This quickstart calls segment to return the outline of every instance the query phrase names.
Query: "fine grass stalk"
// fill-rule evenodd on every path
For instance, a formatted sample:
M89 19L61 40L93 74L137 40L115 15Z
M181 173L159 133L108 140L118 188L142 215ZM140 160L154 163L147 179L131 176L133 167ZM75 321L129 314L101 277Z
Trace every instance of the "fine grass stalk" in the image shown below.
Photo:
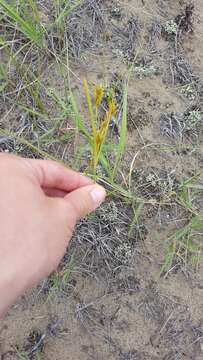
M115 165L114 167L112 176L113 178L114 179L118 171L119 165L123 155L125 149L126 143L127 124L127 107L128 89L127 84L125 84L123 92L123 99L122 118L120 130L120 136L119 143L117 147L116 154Z

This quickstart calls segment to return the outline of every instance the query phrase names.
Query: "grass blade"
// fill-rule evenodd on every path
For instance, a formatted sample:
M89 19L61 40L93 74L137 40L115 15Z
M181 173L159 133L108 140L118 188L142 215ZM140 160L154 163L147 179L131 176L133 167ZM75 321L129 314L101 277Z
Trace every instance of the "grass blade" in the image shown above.
M119 165L120 162L125 149L126 142L127 124L127 107L128 91L128 87L126 83L124 88L123 95L123 100L122 119L120 133L120 138L119 143L117 149L115 163L112 176L112 179L114 179L117 173Z
M77 127L86 137L89 143L91 144L91 137L84 124L84 122L78 110L78 107L74 97L72 91L70 91L70 97L71 103L73 110L73 115L72 117L74 122Z
M136 225L138 225L138 221L142 210L144 205L144 202L140 202L137 207L138 208L134 208L134 205L133 208L134 216L132 221L129 227L128 235L130 239L132 237L133 231Z

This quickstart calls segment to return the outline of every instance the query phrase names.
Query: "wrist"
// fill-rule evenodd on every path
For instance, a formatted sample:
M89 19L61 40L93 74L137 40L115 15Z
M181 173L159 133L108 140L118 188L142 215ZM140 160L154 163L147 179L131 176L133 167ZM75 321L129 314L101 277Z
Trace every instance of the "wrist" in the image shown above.
M0 265L0 318L4 316L11 305L15 303L15 302L21 295L26 289L28 286L28 282L26 274L26 272L21 270L19 266L19 268L15 267L15 266L14 262L8 262L13 265L10 265L7 263L5 268L4 264Z

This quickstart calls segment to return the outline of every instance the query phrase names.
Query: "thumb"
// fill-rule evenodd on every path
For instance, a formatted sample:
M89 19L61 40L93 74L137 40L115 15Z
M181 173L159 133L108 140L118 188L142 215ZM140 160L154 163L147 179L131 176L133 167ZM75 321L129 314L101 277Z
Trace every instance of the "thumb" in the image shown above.
M95 185L91 185L85 186L74 191L73 191L64 197L64 199L69 208L69 213L73 219L74 223L75 222L79 219L85 216L89 213L94 210L101 205L101 204L105 199L106 195L106 191L105 190L102 186L94 184Z

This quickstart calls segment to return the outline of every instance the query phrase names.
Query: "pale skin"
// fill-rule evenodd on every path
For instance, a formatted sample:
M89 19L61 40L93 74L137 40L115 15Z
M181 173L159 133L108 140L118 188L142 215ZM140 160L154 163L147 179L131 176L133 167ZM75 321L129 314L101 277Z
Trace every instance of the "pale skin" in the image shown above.
M38 283L56 269L67 248L77 221L98 207L105 199L105 190L88 178L53 161L28 159L1 153L0 158L0 319L4 316L10 307L25 291Z

